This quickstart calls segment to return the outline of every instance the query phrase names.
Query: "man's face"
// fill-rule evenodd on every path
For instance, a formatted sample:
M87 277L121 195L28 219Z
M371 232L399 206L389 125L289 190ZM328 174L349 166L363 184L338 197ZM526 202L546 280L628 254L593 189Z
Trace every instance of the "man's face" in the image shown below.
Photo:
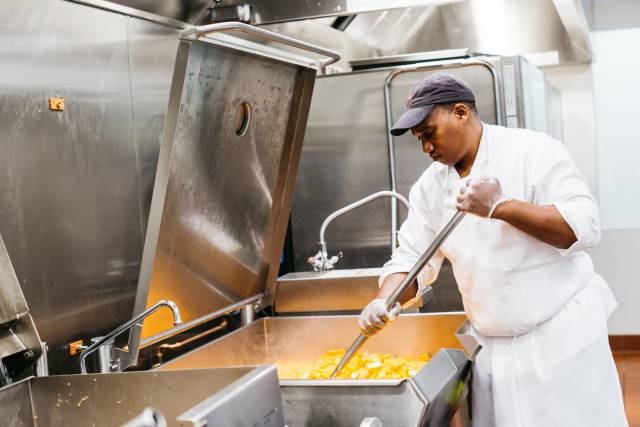
M440 162L447 165L455 165L462 159L465 153L466 145L464 139L464 124L468 117L468 109L457 107L461 104L457 104L452 111L448 107L440 108L434 108L431 112L422 122L411 129L411 133L418 138L421 143L423 151L430 156L432 160Z

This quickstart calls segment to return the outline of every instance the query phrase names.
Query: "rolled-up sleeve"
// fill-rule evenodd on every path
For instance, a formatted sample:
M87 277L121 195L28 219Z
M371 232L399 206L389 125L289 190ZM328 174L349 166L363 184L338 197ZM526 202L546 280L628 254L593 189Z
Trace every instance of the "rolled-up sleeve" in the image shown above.
M379 279L379 287L389 275L396 273L405 273L410 271L425 251L435 236L435 232L430 225L431 219L423 193L420 187L420 180L411 189L409 197L410 207L406 221L401 226L398 237L399 245L393 253L390 260L383 266L382 273ZM419 288L422 289L433 282L437 277L444 258L442 252L438 251L421 271L417 278Z
M568 254L595 246L600 240L600 228L599 211L597 203L590 191L586 179L578 169L564 145L557 141L549 139L544 142L543 153L538 156L534 170L534 178L537 196L536 204L554 205L576 236L576 241L568 249L558 249L561 254Z

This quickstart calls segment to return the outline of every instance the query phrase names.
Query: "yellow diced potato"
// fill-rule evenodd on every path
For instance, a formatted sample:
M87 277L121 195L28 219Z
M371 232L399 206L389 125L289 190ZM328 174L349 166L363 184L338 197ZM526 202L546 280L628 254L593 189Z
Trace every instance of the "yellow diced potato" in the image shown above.
M382 362L378 360L368 363L365 365L367 369L371 370L374 369L379 368L383 366Z
M426 352L415 357L411 355L399 357L395 357L390 354L366 353L357 353L336 377L343 379L393 379L408 378L416 374L430 358ZM329 379L335 368L345 353L345 349L331 349L313 362L304 362L300 363L286 362L278 363L278 374L281 379Z

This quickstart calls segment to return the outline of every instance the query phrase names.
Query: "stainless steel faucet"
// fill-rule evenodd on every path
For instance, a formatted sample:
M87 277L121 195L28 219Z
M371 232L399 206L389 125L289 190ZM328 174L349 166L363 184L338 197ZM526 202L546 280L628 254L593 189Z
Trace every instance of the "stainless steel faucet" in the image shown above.
M101 358L100 363L101 367L100 372L106 372L119 371L119 358L114 355L119 351L124 351L114 347L114 338L133 327L150 315L163 306L168 307L172 312L175 326L179 325L182 321L179 308L172 300L161 300L146 310L117 328L103 337L93 338L93 344L82 351L80 355L80 369L83 374L87 373L86 368L86 357L90 354L100 349Z
M409 203L405 197L398 193L393 191L380 191L365 197L342 208L330 214L324 221L320 230L320 242L319 240L320 249L317 254L307 259L308 263L313 266L314 271L324 271L333 269L335 264L342 258L342 252L329 258L327 252L327 246L324 237L326 229L330 222L336 218L367 203L378 198L385 197L389 197L396 198L409 210ZM397 235L397 230L392 230L393 242L393 247L396 247Z

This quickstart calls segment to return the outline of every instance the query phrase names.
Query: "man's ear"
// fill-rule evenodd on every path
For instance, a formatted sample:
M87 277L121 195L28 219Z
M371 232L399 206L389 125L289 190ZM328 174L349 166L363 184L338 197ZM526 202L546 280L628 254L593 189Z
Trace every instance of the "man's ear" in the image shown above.
M456 118L461 120L465 120L468 118L469 114L469 109L465 104L461 103L456 103L453 108L453 112Z

